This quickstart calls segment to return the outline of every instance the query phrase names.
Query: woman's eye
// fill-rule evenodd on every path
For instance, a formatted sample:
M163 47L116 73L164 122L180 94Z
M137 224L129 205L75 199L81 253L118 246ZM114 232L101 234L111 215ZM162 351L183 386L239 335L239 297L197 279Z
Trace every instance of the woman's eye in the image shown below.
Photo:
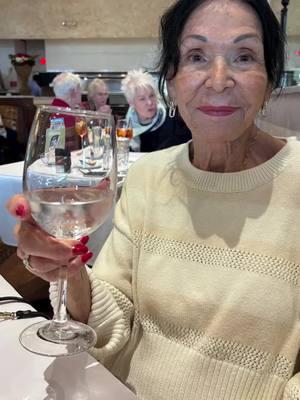
M205 62L206 60L204 56L202 55L204 54L198 53L193 53L189 55L188 58L189 61L197 63L200 62Z
M206 59L203 54L203 53L199 51L194 51L196 52L191 52L187 54L183 57L183 61L190 63L202 63L206 61Z
M243 54L239 55L236 59L237 62L242 63L246 63L254 61L254 59L253 55L249 54Z

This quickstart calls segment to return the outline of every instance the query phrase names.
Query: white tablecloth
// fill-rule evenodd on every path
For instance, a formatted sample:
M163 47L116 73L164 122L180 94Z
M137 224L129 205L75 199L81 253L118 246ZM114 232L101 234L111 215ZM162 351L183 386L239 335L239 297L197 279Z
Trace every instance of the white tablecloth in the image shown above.
M19 342L19 335L22 330L29 325L40 320L40 318L33 319L11 320L0 322L0 333L1 337L0 346L1 362L0 385L0 399L11 400L87 400L133 400L138 398L131 392L106 369L87 353L83 353L78 356L53 358L36 355L24 349ZM29 305L22 303L8 303L4 304L0 302L0 311L14 311L32 309ZM0 296L14 296L19 295L0 275Z
M13 228L16 223L16 219L10 216L6 210L5 206L7 202L10 197L23 191L22 186L23 166L23 162L18 162L16 163L8 164L0 166L0 237L3 242L9 245L16 246L16 240L13 234Z
M15 246L17 245L16 240L13 234L13 228L16 223L16 219L10 216L6 210L5 205L10 197L15 194L22 193L23 162L11 163L13 164L0 165L0 237L3 242L9 245ZM95 232L90 237L89 246L90 250L96 255L106 239L112 227L112 213L109 219ZM131 152L129 156L129 163L130 165L143 155L143 153L135 153ZM92 263L95 257L94 257L90 263Z

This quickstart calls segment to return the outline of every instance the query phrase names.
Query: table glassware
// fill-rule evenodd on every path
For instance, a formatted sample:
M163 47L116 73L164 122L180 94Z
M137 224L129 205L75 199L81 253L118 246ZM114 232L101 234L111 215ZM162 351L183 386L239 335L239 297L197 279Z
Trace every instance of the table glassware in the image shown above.
M117 174L116 144L115 135L111 132L110 139L106 145L110 147L111 156L110 163L103 167L103 160L90 158L91 163L87 164L88 159L84 160L84 147L88 147L90 155L94 154L96 141L92 140L84 144L82 139L87 133L78 135L79 127L87 131L95 126L104 127L107 120L111 119L111 115L90 111L74 110L49 106L41 106L37 110L28 142L24 167L23 180L24 193L30 204L32 216L39 226L52 236L62 239L78 239L89 234L95 230L103 223L110 213L114 204L116 192ZM66 306L67 282L67 266L61 266L58 284L58 295L57 304L52 321L42 321L28 327L20 334L20 342L28 350L34 353L50 356L60 356L77 354L86 350L96 343L96 334L92 328L77 321L73 321L68 318ZM64 119L64 129L61 129L59 139L60 147L55 147L55 163L47 163L45 156L45 146L47 136L51 135L51 120L58 116ZM84 172L92 168L93 174Z
M80 116L76 116L75 119L75 131L77 135L81 138L81 146L83 149L84 145L83 140L86 135L88 134L88 130L87 125L85 119Z
M129 161L130 140L132 139L133 135L133 131L132 127L131 120L123 119L118 119L116 126L116 132L117 146L118 172L125 175L127 172Z
M110 135L111 132L113 128L114 122L114 120L112 119L110 120L105 120L104 125L104 130L106 135Z
M117 166L119 175L126 175L128 169L129 163L129 161L130 139L126 137L117 137Z
M120 119L117 121L116 128L116 136L119 137L123 137L131 139L133 136L133 129L132 127L131 120L124 119Z

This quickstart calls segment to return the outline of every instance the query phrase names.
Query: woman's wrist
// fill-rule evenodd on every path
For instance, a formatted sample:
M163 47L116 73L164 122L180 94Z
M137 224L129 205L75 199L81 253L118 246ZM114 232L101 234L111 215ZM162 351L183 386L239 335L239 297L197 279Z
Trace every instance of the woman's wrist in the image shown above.
M85 267L83 267L75 274L71 276L68 280L67 306L69 312L73 319L78 320L85 323L88 321L91 305L91 293L89 277Z

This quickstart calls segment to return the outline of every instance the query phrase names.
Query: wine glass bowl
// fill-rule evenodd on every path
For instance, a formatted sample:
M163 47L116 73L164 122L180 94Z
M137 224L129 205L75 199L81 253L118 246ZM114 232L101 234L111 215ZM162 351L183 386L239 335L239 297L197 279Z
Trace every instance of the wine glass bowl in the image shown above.
M117 173L116 160L116 143L113 131L105 141L105 151L99 152L99 147L103 141L101 135L111 116L97 112L65 109L48 106L42 106L37 110L29 138L24 166L23 183L24 193L30 204L32 216L38 225L51 236L60 239L78 239L89 234L95 230L103 223L110 213L114 204L116 192ZM27 349L38 354L53 356L72 355L86 350L95 344L96 335L91 327L76 321L72 321L67 318L66 305L67 279L67 266L62 265L60 269L60 278L58 282L58 298L52 322L44 321L26 328L21 334L20 339L22 345ZM105 152L109 152L110 156L108 163ZM94 157L97 150L99 158ZM95 139L95 128L98 135Z
M86 121L80 117L76 117L75 122L75 132L82 138L87 135L88 131Z
M119 137L123 137L127 138L132 139L133 135L133 131L130 119L129 121L125 119L120 119L117 121L116 130L116 136Z

